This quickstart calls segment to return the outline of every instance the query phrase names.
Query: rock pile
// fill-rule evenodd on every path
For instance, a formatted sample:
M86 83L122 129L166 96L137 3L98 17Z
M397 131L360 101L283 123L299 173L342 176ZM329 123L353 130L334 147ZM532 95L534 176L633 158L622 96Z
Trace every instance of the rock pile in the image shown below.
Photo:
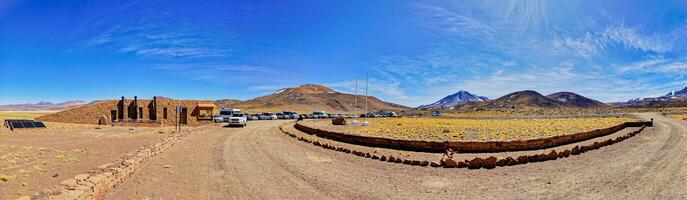
M335 125L347 125L347 122L345 118L341 117L337 117L337 118L332 119L332 124Z

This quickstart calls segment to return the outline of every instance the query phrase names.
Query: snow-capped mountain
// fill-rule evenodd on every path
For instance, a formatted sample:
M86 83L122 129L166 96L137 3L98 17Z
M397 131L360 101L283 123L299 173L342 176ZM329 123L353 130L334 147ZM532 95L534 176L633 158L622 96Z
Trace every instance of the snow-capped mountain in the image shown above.
M447 96L436 102L431 104L418 106L418 108L423 109L435 109L448 108L452 108L456 106L471 102L477 102L490 100L488 98L483 96L479 96L463 90L462 90L454 94Z
M687 99L687 87L686 87L682 89L682 90L669 92L668 94L662 96L656 97L639 98L628 100L630 101L620 103L616 103L613 105L618 106L636 106L634 107L642 106L646 106L651 104L654 102L664 102L672 100L681 100Z
M665 100L683 98L687 98L687 87L686 87L679 91L673 91L663 96L657 98L660 100Z

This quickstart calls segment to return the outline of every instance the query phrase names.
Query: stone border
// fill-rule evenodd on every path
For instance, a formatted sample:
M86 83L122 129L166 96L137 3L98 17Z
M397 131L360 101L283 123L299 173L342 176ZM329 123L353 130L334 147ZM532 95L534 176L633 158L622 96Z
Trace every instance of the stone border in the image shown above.
M355 151L317 140L312 140L286 131L283 127L292 123L287 123L278 128L283 133L298 140L328 149L384 162L405 164L406 165L428 167L459 168L478 169L482 168L487 169L492 169L496 167L501 167L519 165L523 164L556 160L560 158L566 158L572 155L578 155L610 145L617 143L632 137L640 133L645 129L644 125L639 129L619 137L601 142L596 142L586 146L581 146L577 145L572 148L559 152L552 150L551 152L531 155L523 155L516 158L508 157L499 159L493 156L485 158L477 157L471 160L457 161L452 159L453 152L444 155L439 162L423 160L417 160L397 158L392 155L388 156L384 155L377 155L374 153Z
M118 160L112 163L108 163L101 165L85 174L77 174L74 178L64 180L57 186L46 189L31 196L23 196L16 199L19 200L42 199L75 199L102 199L106 192L122 183L136 172L141 169L145 161L162 152L169 148L181 140L189 136L194 132L199 131L198 128L193 130L183 130L180 132L175 132L171 137L162 138L158 143L142 147L131 153L124 155ZM207 126L200 129L207 128Z
M626 122L612 127L579 133L527 140L503 141L474 142L470 141L447 141L443 142L431 141L425 141L405 140L356 135L334 132L308 127L297 122L294 126L297 130L323 138L345 143L372 147L376 147L400 150L438 153L445 152L449 149L462 153L489 153L545 149L575 143L612 134L625 128L632 127L653 126L653 121L648 122Z

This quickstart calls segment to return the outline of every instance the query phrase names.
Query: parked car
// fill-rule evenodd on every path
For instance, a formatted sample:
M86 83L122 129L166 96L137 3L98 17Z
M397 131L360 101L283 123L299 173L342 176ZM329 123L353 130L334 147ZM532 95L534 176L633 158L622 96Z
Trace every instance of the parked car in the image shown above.
M221 116L217 116L213 118L213 121L216 123L220 123L224 121L222 117Z
M234 114L241 114L241 110L239 109L230 109L222 108L220 111L220 118L221 116L224 122L229 122L229 120L232 116Z
M297 119L299 118L299 114L295 112L289 111L285 111L282 113L286 116L288 116L287 120L288 119Z
M247 124L247 120L246 115L245 115L241 113L238 113L234 114L229 118L228 123L229 126L238 126L245 127Z
M251 115L247 115L247 119L250 120L259 120L259 119L258 115L253 114Z
M315 111L311 114L315 117L313 118L328 118L329 116L323 111Z
M311 114L308 114L306 115L308 119L312 119L316 118L315 115Z
M384 115L386 117L398 117L398 116L395 112L391 111L387 112L385 112Z
M277 119L285 119L285 115L282 114L284 113L277 113L275 114L277 117Z
M436 117L440 117L443 116L443 112L439 111L433 111L432 114L432 116Z
M273 114L275 113L270 113L269 112L265 113L262 113L259 118L261 120L276 120L278 119L277 115Z

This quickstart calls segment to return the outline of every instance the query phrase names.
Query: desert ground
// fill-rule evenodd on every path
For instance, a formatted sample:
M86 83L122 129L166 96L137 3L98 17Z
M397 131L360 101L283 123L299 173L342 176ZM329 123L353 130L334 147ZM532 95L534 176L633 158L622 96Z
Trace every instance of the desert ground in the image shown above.
M57 185L63 180L79 174L87 173L91 169L103 164L111 162L121 156L146 145L153 144L168 134L173 128L114 127L110 126L84 125L45 122L48 128L40 129L32 129L11 131L5 128L0 128L0 179L0 199L12 199L25 195L29 195ZM17 112L7 112L0 115L4 118L26 118L31 119L41 115L41 113Z
M504 167L487 170L450 169L412 166L382 162L324 149L297 140L282 133L278 128L285 121L269 121L251 122L247 128L214 127L193 135L148 161L142 169L125 182L107 193L106 199L330 199L433 199L441 198L524 199L687 199L686 187L687 169L683 167L687 161L687 121L665 117L659 114L647 113L638 115L644 120L655 119L655 126L646 129L640 134L622 142L580 155L551 161ZM424 154L429 157L441 155Z

